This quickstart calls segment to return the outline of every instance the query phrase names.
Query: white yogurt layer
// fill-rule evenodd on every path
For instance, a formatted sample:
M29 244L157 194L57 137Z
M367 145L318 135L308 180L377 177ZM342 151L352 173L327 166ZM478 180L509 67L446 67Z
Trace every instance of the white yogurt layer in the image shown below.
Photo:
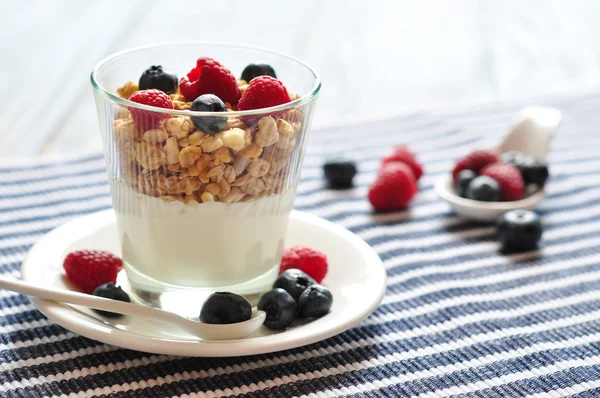
M228 204L216 202L209 202L196 205L187 205L179 201L167 202L162 199L140 194L122 182L113 182L113 200L124 258L129 277L135 282L135 272L140 273L159 282L186 287L206 287L223 286L246 282L267 272L280 262L284 238L296 191L291 189L282 194L269 196L253 201Z

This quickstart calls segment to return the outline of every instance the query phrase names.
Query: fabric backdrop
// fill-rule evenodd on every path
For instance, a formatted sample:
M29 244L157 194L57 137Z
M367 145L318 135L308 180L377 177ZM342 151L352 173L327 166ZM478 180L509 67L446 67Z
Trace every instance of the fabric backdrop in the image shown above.
M65 330L38 313L26 296L0 291L0 395L4 397L85 397L105 394L110 397L202 397L225 396L254 397L408 396L433 397L600 396L600 96L586 96L546 99L538 102L559 107L566 118L552 146L549 193L539 209L545 228L542 250L509 256L499 255L493 228L456 219L447 205L436 198L432 187L436 179L447 173L456 157L470 148L491 146L498 141L524 103L424 112L395 118L335 126L313 132L295 207L345 226L366 240L381 255L387 269L389 286L385 298L374 314L355 328L320 343L283 352L240 358L205 359L173 357L130 351L92 341ZM29 247L47 231L76 217L111 207L102 156L97 153L57 160L4 162L0 167L0 273L18 277L20 265ZM417 198L407 211L373 215L365 196L379 166L379 159L398 143L408 143L417 152L426 169ZM358 161L360 171L353 191L330 191L323 188L321 165L325 157L342 149Z

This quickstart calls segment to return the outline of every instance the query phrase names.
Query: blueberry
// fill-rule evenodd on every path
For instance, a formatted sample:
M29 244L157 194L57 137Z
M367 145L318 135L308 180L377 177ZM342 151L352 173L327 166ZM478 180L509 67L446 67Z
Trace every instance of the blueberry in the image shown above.
M465 169L458 173L455 184L455 189L458 195L462 197L466 197L467 189L471 181L477 177L477 174L471 170Z
M226 112L227 110L225 105L220 98L212 94L204 94L195 99L192 104L191 109L192 111L213 112ZM215 135L225 127L227 120L225 117L190 117L196 127L205 133L211 135Z
M258 76L267 75L272 77L277 78L276 74L274 70L269 64L263 63L258 62L258 63L249 64L242 72L241 79L249 83L253 79Z
M543 186L547 180L549 176L549 172L547 163L543 160L532 157L528 157L525 161L520 168L524 182L527 184L535 184L539 186Z
M509 151L511 152L506 152L502 154L500 160L505 163L508 164L512 165L520 169L523 164L527 158L528 157L524 154L520 152L514 151Z
M333 297L330 291L326 287L317 284L309 287L301 294L299 301L299 314L304 317L311 318L315 318L320 317L326 314L330 311L333 301Z
M353 187L353 179L357 173L357 169L356 165L353 161L341 159L336 159L326 162L323 167L324 174L330 188L335 189L347 189Z
M501 155L501 160L506 163L516 166L521 172L523 179L526 184L535 184L539 186L543 186L549 177L549 172L547 162L541 159L518 152L508 152Z
M98 286L93 292L94 297L95 296L126 302L131 302L130 298L127 293L123 291L120 287L116 286L111 282ZM106 317L117 317L121 316L121 314L99 310L93 310Z
M301 294L310 286L316 284L316 281L308 275L302 271L297 269L288 269L281 274L276 280L273 286L273 289L280 288L288 292L294 299L297 303Z
M280 288L276 288L266 293L259 299L257 306L258 309L266 312L266 318L264 324L267 328L279 330L283 330L290 326L293 322L297 312L297 303L288 292Z
M501 197L501 191L500 186L497 181L487 176L478 176L472 180L469 184L467 188L466 197L473 200L484 201L500 201Z
M139 90L153 89L157 89L168 94L175 93L178 88L178 77L172 72L164 69L160 65L156 66L151 66L150 68L143 72L139 80Z
M205 323L214 324L228 324L241 322L249 320L252 314L252 309L250 303L243 297L233 293L225 292L218 292L210 295L202 307L200 315L200 321Z
M514 210L504 214L499 218L497 226L498 237L502 245L503 250L509 252L514 252L532 250L536 248L543 232L543 228L540 218L535 212L527 210Z

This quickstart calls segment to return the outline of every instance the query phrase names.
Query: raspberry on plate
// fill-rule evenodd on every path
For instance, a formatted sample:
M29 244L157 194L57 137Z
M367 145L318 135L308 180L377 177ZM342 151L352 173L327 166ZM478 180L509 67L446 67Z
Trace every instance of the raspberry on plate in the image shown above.
M214 94L223 101L235 105L240 98L241 94L238 85L237 80L230 70L225 67L215 59L208 57L202 57L197 60L196 67L191 70L187 75L181 78L179 86L181 93L188 101L192 101L201 95L206 94Z
M464 157L458 160L453 169L452 172L453 179L456 180L457 175L463 170L467 169L477 173L482 169L489 164L497 162L499 158L497 151L493 150L474 150Z
M280 269L280 274L289 269L297 269L302 271L314 279L318 284L322 281L326 275L328 270L328 264L326 256L323 252L306 247L298 246L294 246L283 250L283 252Z
M481 170L481 175L490 177L497 181L500 186L502 194L502 199L506 201L513 201L523 199L525 187L523 179L519 169L514 166L501 162L497 162L488 165Z
M410 203L417 191L417 186L414 174L409 166L402 162L391 162L384 165L380 171L376 180L369 190L368 197L370 202L376 211L387 211L403 209Z
M423 170L422 166L418 161L414 153L406 146L402 145L403 146L396 146L391 154L383 158L382 164L397 161L406 163L412 170L416 179L419 180L423 174Z
M121 259L110 252L97 250L83 250L69 253L66 257L63 264L67 278L82 291L89 294L93 293L95 289L101 285L111 282L115 285L118 272L124 267Z
M265 75L256 77L251 81L238 104L238 110L251 110L271 107L290 102L291 98L284 84L279 80L267 75Z
M129 99L130 101L144 105L167 109L174 109L174 105L168 94L156 89L151 89L149 90L143 90L134 92ZM160 113L129 107L133 119L141 128L148 129L156 127L161 120L171 117L167 114Z

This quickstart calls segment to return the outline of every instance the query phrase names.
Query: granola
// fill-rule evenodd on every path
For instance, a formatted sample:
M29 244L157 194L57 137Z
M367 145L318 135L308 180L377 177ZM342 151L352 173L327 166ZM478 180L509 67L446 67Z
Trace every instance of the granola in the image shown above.
M147 130L137 125L126 108L121 108L116 112L112 130L117 148L119 165L117 178L121 179L137 192L162 199L166 202L179 201L189 205L216 201L224 203L245 202L283 192L289 185L290 161L296 151L303 124L303 112L298 108L249 121L234 117L229 118L220 132L210 135L198 129L188 116L175 116L162 120L159 125ZM171 95L176 110L189 110L192 103L186 101L179 91ZM137 86L130 82L116 91L124 98L128 98ZM239 81L240 90L247 88L247 82ZM228 105L228 111L234 110Z

